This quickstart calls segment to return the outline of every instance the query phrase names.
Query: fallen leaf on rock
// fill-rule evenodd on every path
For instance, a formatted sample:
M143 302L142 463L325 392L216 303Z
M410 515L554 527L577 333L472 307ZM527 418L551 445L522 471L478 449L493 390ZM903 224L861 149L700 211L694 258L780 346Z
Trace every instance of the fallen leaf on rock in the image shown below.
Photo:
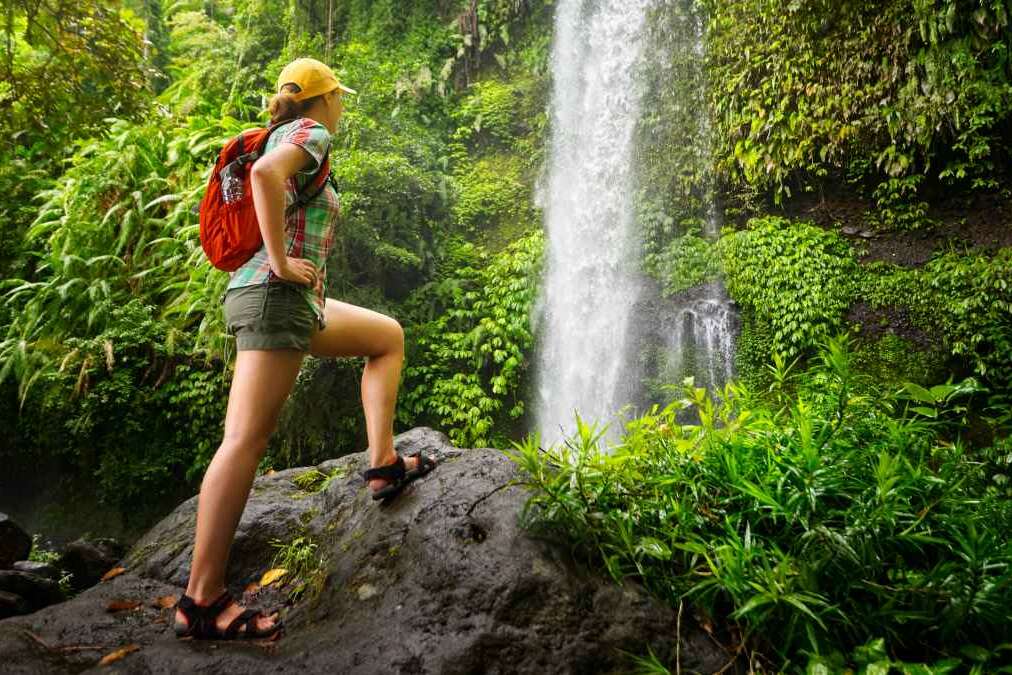
M277 581L286 575L289 572L283 568L274 568L264 573L260 581L260 586L267 586Z
M166 595L155 598L153 605L162 609L166 609L174 607L177 601L177 597L173 595Z
M107 572L101 577L101 581L107 581L123 573L127 570L123 567L114 567Z
M129 644L104 656L99 663L100 666L108 665L122 659L128 654L139 650L140 646L137 644Z
M141 602L136 600L116 599L111 601L110 601L106 608L107 612L115 612L133 610L141 606Z

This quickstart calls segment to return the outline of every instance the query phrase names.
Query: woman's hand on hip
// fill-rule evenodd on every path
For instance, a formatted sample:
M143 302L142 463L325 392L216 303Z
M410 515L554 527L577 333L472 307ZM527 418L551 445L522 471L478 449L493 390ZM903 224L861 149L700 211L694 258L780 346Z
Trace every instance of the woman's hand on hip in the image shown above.
M271 262L271 269L278 278L288 281L312 287L316 287L322 280L320 272L312 262L304 258L286 257L278 266Z

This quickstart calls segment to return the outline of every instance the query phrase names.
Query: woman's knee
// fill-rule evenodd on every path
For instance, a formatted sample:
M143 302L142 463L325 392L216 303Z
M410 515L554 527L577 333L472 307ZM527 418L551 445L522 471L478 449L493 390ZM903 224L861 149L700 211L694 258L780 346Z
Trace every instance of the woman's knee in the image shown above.
M397 320L390 317L386 317L384 329L384 334L388 352L393 352L404 353L404 332L401 325Z
M219 447L219 452L230 454L235 453L255 456L259 459L263 455L267 448L270 434L265 435L260 433L250 432L236 432L230 433L226 432Z

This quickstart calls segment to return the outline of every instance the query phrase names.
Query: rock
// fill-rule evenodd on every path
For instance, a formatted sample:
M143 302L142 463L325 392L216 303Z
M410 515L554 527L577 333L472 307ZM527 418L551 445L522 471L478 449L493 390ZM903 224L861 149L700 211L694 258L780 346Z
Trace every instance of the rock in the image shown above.
M858 234L861 229L855 226L849 225L843 227L842 230L843 234L850 236L854 236Z
M53 566L47 563L32 561L22 560L14 563L11 569L24 572L55 581L59 581L60 575L59 570Z
M9 569L15 561L26 559L30 553L32 545L32 537L5 514L0 513L0 569Z
M862 230L859 234L860 238L869 239L874 238L878 236L876 232L871 230Z
M99 581L103 575L116 565L123 555L125 550L122 544L113 539L98 539L91 541L80 539L67 545L58 563L59 567L72 574L70 582L75 591L90 587Z
M63 595L57 583L51 580L25 572L10 570L0 570L0 590L20 596L26 603L29 611L34 611L63 601Z
M300 540L316 546L303 548L314 568L305 571L306 590L283 612L287 633L268 648L174 640L171 636L172 609L159 609L155 598L180 594L188 574L197 499L188 500L146 534L124 558L125 573L88 589L64 604L0 622L0 652L5 654L6 673L78 672L95 666L103 653L59 649L74 644L141 647L116 664L121 673L164 673L209 671L225 673L271 672L370 675L375 673L488 674L525 673L593 674L629 671L629 662L622 652L646 656L649 650L673 665L676 634L681 636L681 667L687 672L720 670L727 658L684 611L679 634L674 610L632 583L617 585L607 577L581 568L558 545L531 536L517 522L527 494L512 483L517 469L499 450L457 450L439 433L421 427L396 437L401 454L423 448L441 463L434 473L416 482L388 506L371 501L357 473L367 466L364 453L325 462L315 469L335 477L318 492L303 491L292 480L307 468L282 471L257 478L231 553L227 576L235 593L282 561L274 559L280 542L296 548ZM269 610L283 603L296 584L289 579L260 590L257 604ZM111 600L141 600L137 610L112 613L104 611ZM27 631L50 646L45 652Z
M2 619L17 615L26 614L30 611L27 604L22 597L16 594L5 591L0 591L0 619Z

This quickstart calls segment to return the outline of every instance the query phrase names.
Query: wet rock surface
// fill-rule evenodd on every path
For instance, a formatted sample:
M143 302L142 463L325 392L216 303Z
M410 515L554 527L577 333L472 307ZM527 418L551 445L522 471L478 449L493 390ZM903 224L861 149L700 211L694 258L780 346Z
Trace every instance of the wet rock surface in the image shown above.
M387 506L371 501L357 473L367 467L362 453L323 463L314 469L293 469L258 478L238 530L228 567L234 594L272 567L280 545L312 547L311 564L298 579L289 578L261 590L256 604L268 610L281 606L287 633L277 641L257 643L179 641L171 634L172 609L163 607L166 596L178 597L187 579L197 499L187 501L144 536L125 557L127 572L85 591L72 600L26 616L0 621L0 653L5 654L5 673L98 672L99 658L129 644L139 647L115 663L115 671L133 673L217 672L344 673L627 673L630 663L621 651L644 656L649 649L669 663L679 626L675 613L632 584L620 585L579 568L555 545L531 537L516 521L526 493L510 483L516 467L497 450L456 450L441 433L419 427L396 438L401 455L420 448L435 456L441 465ZM685 614L679 624L682 672L714 672L729 660ZM294 602L286 599L300 586L304 589Z
M125 553L124 547L117 541L113 539L104 539L88 540L80 539L67 544L57 566L72 574L71 585L77 591L91 586L98 582L105 573L115 566Z
M13 563L12 569L42 577L54 581L58 581L60 576L58 569L52 565L42 562L23 560Z
M25 559L29 556L32 545L32 537L4 513L0 513L0 569L9 569L17 561Z
M63 597L57 583L48 579L21 571L11 570L0 570L0 591L20 596L24 601L29 612L63 601Z

